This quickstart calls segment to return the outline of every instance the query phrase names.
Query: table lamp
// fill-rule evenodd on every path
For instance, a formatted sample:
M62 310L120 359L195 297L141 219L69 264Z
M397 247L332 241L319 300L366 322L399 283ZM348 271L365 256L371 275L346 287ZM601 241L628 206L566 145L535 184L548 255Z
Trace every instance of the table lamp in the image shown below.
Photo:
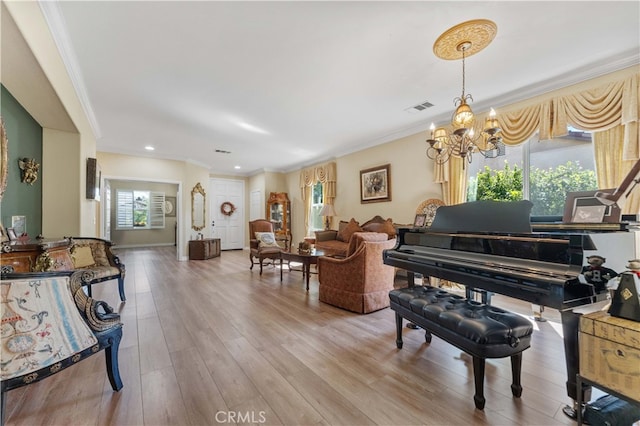
M337 215L333 206L334 205L328 204L324 204L319 213L319 215L325 217L325 230L329 230L330 228L330 218Z

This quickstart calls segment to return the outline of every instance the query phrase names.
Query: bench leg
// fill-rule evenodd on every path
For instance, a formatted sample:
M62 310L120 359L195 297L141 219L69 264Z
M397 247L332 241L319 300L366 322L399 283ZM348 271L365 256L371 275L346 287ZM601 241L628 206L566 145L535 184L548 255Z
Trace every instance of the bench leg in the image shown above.
M475 389L474 402L477 409L483 410L485 405L485 400L483 392L483 388L485 371L485 359L479 357L473 356L474 379L475 383Z
M396 312L395 316L396 318L396 330L397 332L396 345L398 349L402 349L403 345L402 336L402 331L403 325L402 327L403 318L400 314Z
M522 395L521 376L522 352L511 356L512 378L512 383L511 387L513 396L518 398Z
M126 301L126 298L124 288L124 276L123 278L122 276L118 278L118 282L119 294L121 301Z
M432 334L428 331L425 330L425 339L426 343L431 343L432 339Z

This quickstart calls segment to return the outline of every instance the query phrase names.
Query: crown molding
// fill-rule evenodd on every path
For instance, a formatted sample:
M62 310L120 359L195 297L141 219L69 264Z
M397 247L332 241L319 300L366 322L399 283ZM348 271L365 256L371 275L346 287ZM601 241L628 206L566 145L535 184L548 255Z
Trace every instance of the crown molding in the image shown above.
M65 21L58 4L58 0L53 1L39 1L38 3L48 26L76 93L91 127L96 140L101 138L102 134L96 117L91 104L80 68L66 29Z

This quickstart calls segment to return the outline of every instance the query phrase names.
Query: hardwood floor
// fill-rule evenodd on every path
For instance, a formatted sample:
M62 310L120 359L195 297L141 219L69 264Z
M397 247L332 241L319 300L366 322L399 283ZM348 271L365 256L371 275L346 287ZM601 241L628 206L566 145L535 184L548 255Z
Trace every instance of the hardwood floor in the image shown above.
M454 347L435 337L430 345L425 345L422 331L405 329L403 350L396 350L394 314L388 309L361 316L318 302L317 275L312 275L308 294L300 272L285 272L282 284L278 268L267 266L261 278L258 267L250 271L247 251L224 251L220 257L203 261L176 262L174 248L124 249L116 251L127 267L126 284L127 303L120 303L115 280L93 286L94 298L106 301L121 312L124 335L119 354L124 389L113 393L106 377L103 352L45 380L7 393L6 425L211 425L215 424L358 425L378 424L385 425L574 425L560 410L566 403L564 358L559 325L553 312L544 312L550 321L536 324L531 348L523 352L523 398L515 399L510 394L511 373L509 359L487 360L485 384L486 408L482 411L474 409L473 396L474 390L471 358ZM530 316L529 305L496 295L493 304Z

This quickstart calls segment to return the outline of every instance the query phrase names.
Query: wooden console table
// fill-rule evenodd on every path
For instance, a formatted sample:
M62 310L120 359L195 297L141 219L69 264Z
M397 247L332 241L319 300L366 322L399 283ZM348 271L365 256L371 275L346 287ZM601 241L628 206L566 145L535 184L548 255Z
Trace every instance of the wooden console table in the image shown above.
M212 239L192 240L189 241L189 260L203 260L220 256L220 238L210 238Z

